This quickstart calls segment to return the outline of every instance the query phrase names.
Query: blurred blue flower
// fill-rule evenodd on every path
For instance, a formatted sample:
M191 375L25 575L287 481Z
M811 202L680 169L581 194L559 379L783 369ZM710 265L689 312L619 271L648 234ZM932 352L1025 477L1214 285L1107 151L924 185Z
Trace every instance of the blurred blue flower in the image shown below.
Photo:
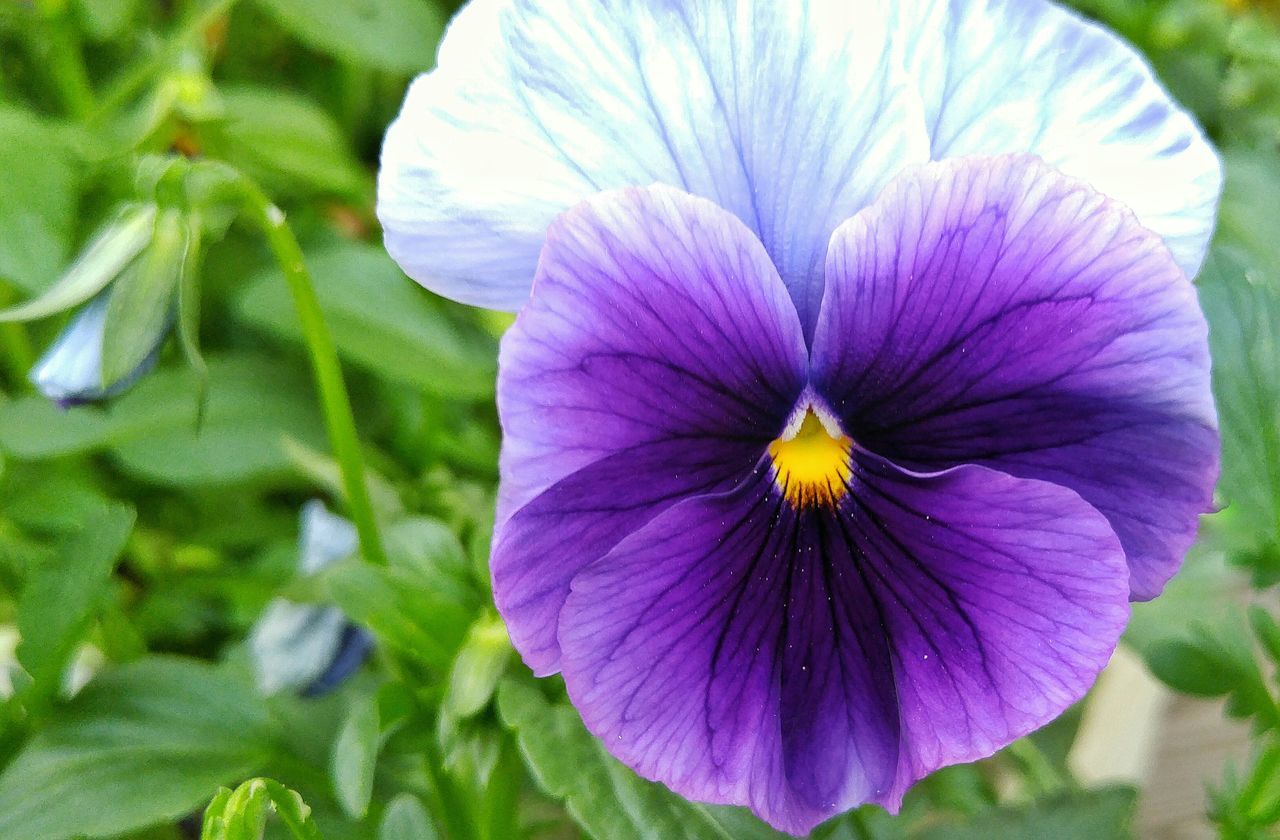
M331 691L359 669L372 650L373 641L368 632L352 623L339 608L329 605L296 603L283 598L277 598L270 602L251 633L249 644L258 683L264 694L274 694L289 688L305 696L317 696ZM316 574L326 567L353 554L358 548L357 532L353 524L344 518L332 513L317 499L303 505L300 515L299 572L304 577Z
M109 294L101 294L84 307L68 324L28 374L31 381L43 395L64 408L101 401L123 393L154 367L168 330L155 335L154 346L141 363L126 375L104 383L103 372L103 345L109 298Z

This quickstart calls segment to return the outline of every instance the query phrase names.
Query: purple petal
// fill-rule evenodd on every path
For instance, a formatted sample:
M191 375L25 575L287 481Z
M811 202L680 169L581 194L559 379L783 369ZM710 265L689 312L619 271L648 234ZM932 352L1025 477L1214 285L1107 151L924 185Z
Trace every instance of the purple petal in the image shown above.
M897 463L924 472L972 462L1070 487L1107 516L1127 552L1134 598L1153 598L1177 569L1195 534L1198 514L1208 511L1218 463L1216 419L1210 391L1207 329L1192 287L1157 236L1139 225L1129 211L1029 156L960 159L922 167L903 176L875 204L835 232L828 256L827 287L812 354L815 385L829 399L857 443Z
M537 671L555 671L554 618L574 573L667 505L746 473L782 425L804 386L806 353L799 320L785 288L762 245L736 217L710 203L662 186L601 194L564 215L551 227L530 302L503 341L497 399L504 429L501 488L493 565L495 594L517 646ZM508 524L512 514L555 485L554 495ZM600 536L585 539L583 528Z
M841 537L874 592L892 649L902 735L896 787L880 801L896 810L908 786L939 767L983 758L1050 721L1083 696L1109 660L1129 616L1128 570L1120 543L1108 521L1070 489L1046 482L1015 477L983 467L965 466L930 475L908 473L868 453L860 453L856 474L862 485L853 487Z
M896 809L907 786L942 765L981 758L1052 718L1082 695L1107 661L1127 617L1127 573L1119 543L1106 520L1068 489L970 466L931 476L908 475L875 457L861 452L844 511L813 508L797 513L761 477L732 492L689 499L667 510L574 578L559 624L566 685L586 723L623 762L694 800L748 805L766 821L801 834L834 813L871 800Z
M557 622L572 579L583 568L606 553L623 537L641 527L660 511L694 494L730 489L742 475L749 475L759 457L762 445L751 441L725 442L696 439L675 439L637 445L609 455L565 478L536 497L497 529L490 561L495 600L515 647L539 677L560 670Z

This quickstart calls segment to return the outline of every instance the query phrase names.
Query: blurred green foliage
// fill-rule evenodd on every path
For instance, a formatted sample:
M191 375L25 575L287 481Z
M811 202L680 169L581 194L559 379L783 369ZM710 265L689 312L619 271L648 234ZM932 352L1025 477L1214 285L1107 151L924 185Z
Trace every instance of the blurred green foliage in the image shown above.
M21 640L0 674L0 837L33 840L123 836L140 840L286 838L505 840L509 838L761 838L778 836L742 810L694 805L622 768L588 735L555 679L534 681L514 655L491 605L486 570L499 434L492 402L497 338L509 319L437 300L408 282L381 249L373 205L378 144L412 74L427 70L452 4L420 0L8 0L0 9L0 307L41 297L81 257L65 295L80 303L107 287L130 319L106 345L121 372L147 353L175 301L178 337L162 347L157 371L107 405L62 411L31 391L27 371L68 318L0 325L0 629ZM1228 176L1218 240L1199 284L1211 327L1224 445L1223 507L1165 599L1138 607L1128 640L1172 689L1228 700L1227 713L1251 721L1258 745L1248 764L1211 779L1206 811L1227 838L1271 837L1280 818L1280 611L1280 234L1280 12L1274 4L1204 0L1078 0L1075 5L1133 40L1221 146ZM1128 836L1137 794L1124 786L1084 791L1066 767L1079 710L987 762L941 771L914 789L897 819L873 807L830 821L815 838L1116 838ZM254 181L282 208L301 246L347 378L389 562L379 567L348 558L310 577L297 574L298 509L309 498L347 499L308 366L305 336L279 266L259 232L220 203L227 171ZM337 606L376 637L375 659L331 695L260 694L245 639L275 597ZM195 260L134 261L145 243L102 239L123 204L173 221L170 246Z

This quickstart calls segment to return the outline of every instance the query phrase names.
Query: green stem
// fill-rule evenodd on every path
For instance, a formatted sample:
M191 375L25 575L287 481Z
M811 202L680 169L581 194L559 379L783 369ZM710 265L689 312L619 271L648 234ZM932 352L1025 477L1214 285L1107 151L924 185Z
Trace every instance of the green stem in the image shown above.
M1037 794L1050 794L1060 791L1066 786L1066 782L1044 754L1036 743L1029 738L1022 738L1009 745L1008 752L1021 766L1026 780Z
M84 62L80 44L65 7L46 2L39 10L40 24L32 34L30 44L34 56L47 67L50 79L67 114L77 120L85 119L95 108L95 97Z
M240 185L248 214L264 234L290 289L313 367L331 444L342 474L350 514L358 532L362 556L374 565L386 565L386 559L365 479L364 464L352 410L332 336L327 326L299 245L281 210L248 178L241 176Z

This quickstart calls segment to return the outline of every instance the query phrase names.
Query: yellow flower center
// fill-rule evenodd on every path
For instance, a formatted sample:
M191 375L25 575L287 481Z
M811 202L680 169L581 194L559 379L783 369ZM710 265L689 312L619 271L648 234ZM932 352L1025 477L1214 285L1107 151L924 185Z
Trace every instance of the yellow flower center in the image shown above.
M773 460L775 471L775 482L788 501L796 508L820 505L834 507L848 491L847 484L850 474L850 454L852 440L847 436L834 437L811 408L808 408L798 428L788 436L781 437L769 444L768 451Z

